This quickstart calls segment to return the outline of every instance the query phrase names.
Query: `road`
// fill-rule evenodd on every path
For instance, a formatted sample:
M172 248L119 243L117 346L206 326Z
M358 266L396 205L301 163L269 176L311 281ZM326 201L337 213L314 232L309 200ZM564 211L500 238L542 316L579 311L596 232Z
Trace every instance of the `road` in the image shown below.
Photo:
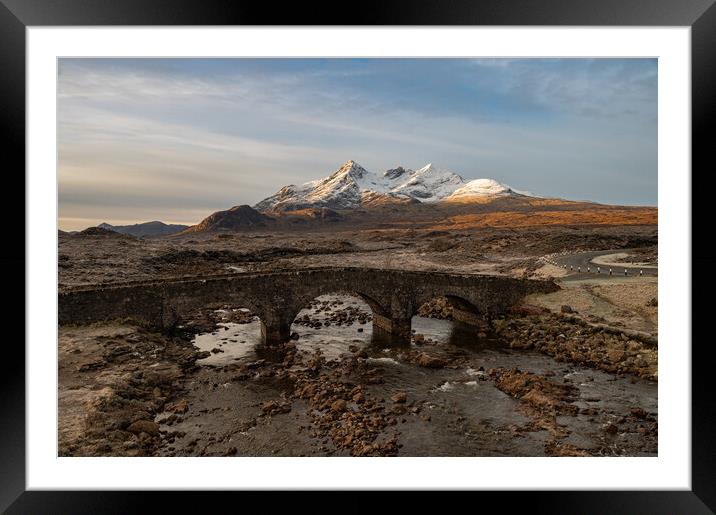
M584 252L572 254L545 256L543 259L549 263L567 269L568 276L564 278L570 280L577 279L594 278L598 275L602 278L607 279L611 277L620 277L628 276L632 277L641 275L654 277L658 275L658 266L654 265L632 265L628 263L621 263L612 265L604 264L596 264L592 261L599 256L607 256L611 254L624 253L628 253L630 249L620 249L616 250L611 250ZM611 276L608 271L612 270Z

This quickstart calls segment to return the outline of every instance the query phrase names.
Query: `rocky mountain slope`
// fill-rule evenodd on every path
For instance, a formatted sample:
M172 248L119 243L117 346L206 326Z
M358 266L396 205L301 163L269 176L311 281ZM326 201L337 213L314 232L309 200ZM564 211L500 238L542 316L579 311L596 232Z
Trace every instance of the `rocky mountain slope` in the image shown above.
M274 224L274 219L261 213L247 205L239 205L226 210L213 213L198 224L187 228L183 233L200 232L225 231L235 231L244 229L267 228Z
M257 230L288 230L299 229L307 227L328 226L344 220L344 216L333 210L326 208L307 208L290 211L262 213L248 205L239 205L227 210L215 212L196 225L188 228L180 234L184 234L208 232L237 232Z

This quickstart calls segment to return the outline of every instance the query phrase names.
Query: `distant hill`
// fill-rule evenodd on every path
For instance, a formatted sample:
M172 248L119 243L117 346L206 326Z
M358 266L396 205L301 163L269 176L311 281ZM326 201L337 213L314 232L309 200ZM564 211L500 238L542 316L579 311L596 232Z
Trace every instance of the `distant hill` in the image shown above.
M239 205L224 211L219 211L212 214L203 220L199 224L190 227L183 231L184 233L226 231L239 231L247 229L262 228L267 228L274 223L274 219L258 211L247 205Z
M102 223L96 226L107 230L138 237L150 237L165 236L175 234L187 229L188 226L176 224L166 224L160 221L149 221L151 222L140 223L132 225L115 226L107 223Z
M89 227L81 231L73 233L80 236L106 236L118 238L124 238L129 235L108 229L104 227L96 226L92 226L94 227Z

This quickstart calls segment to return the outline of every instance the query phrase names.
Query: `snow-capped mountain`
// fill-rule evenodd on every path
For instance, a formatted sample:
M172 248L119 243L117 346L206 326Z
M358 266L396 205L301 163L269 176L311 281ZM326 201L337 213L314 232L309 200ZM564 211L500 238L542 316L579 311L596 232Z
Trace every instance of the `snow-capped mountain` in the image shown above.
M415 171L400 168L386 171L383 175L383 179L387 182L390 192L397 194L403 194L415 198L423 202L433 202L443 199L465 183L462 177L452 172L436 168L431 163ZM403 170L403 173L397 174L396 170Z
M298 186L294 185L289 185L282 188L275 194L265 199L254 206L258 211L282 211L302 209L310 207L328 207L334 209L349 209L361 206L362 191L384 193L383 185L377 181L377 177L355 162L350 160L332 174L326 178L308 182Z
M452 199L455 194L461 192L456 198L463 201L473 196L501 196L517 194L514 190L491 179L480 179L473 181L465 181L459 174L436 168L432 163L416 170L399 167L387 170L381 175L370 172L351 159L328 177L298 185L289 185L282 188L275 194L263 200L254 206L258 211L290 211L312 207L324 207L334 209L350 209L381 203L400 203L433 202Z
M488 199L492 199L500 197L525 197L544 198L530 192L515 189L507 185L491 179L477 179L467 182L462 186L455 190L448 196L443 199L445 201L455 201L468 202L472 200Z
M468 199L474 197L483 197L506 196L517 193L508 186L491 179L477 179L468 182L453 191L446 199L449 200Z

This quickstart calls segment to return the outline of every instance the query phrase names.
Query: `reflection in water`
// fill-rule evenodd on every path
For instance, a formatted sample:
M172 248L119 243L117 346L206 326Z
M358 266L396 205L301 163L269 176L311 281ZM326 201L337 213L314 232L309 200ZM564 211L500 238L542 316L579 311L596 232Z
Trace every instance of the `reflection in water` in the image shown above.
M224 365L236 360L253 355L256 347L261 345L261 336L260 321L256 318L249 323L244 324L232 323L221 323L218 330L210 333L198 334L192 342L202 351L206 351L211 353L207 358L201 359L197 363L208 365Z

